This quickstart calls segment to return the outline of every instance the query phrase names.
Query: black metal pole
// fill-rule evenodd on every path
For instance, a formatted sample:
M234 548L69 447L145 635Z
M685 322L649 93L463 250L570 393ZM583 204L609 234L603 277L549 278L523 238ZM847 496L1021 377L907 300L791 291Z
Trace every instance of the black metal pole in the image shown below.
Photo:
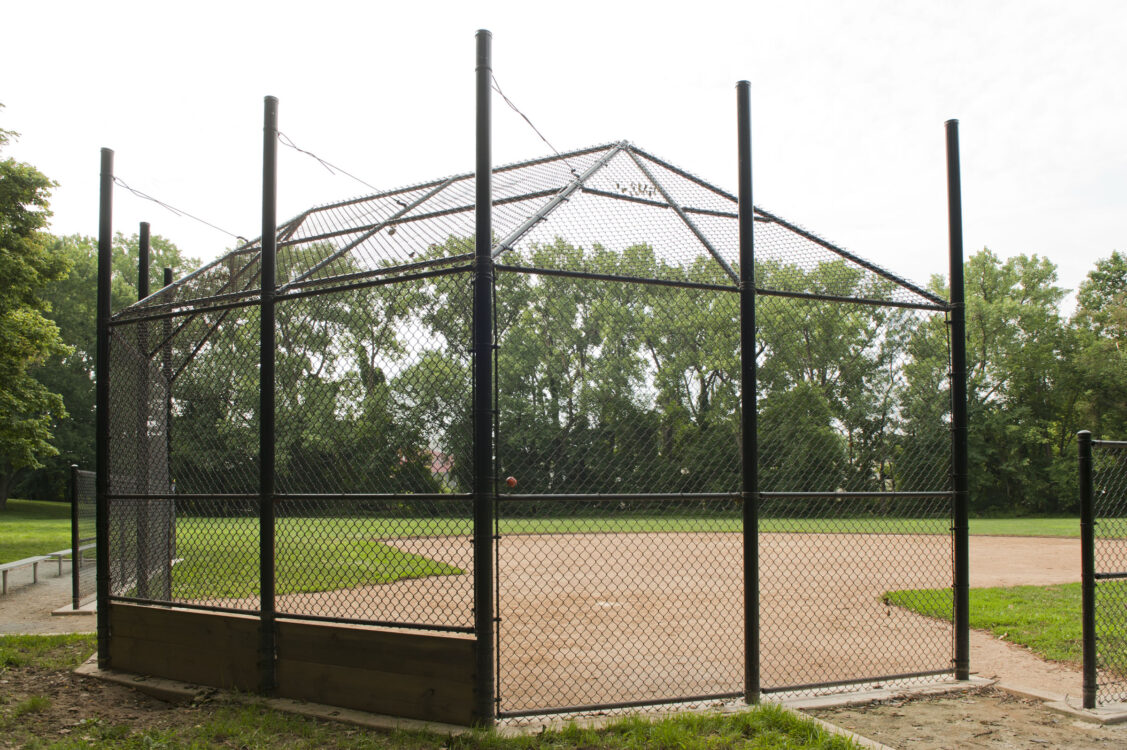
M98 250L98 282L96 320L96 435L95 485L96 489L96 570L98 653L99 668L110 668L110 604L109 523L108 492L110 475L109 456L109 321L111 310L113 165L113 150L104 147L101 152L99 229Z
M1095 610L1095 580L1094 547L1095 527L1093 501L1092 437L1090 431L1080 431L1077 436L1079 473L1082 586L1082 644L1083 666L1082 695L1083 707L1089 709L1096 708L1098 685Z
M72 609L77 611L80 607L80 573L81 567L80 554L80 546L78 492L78 467L75 463L70 465L69 492L71 503L71 551Z
M174 495L174 478L172 472L172 437L171 433L172 415L172 319L167 317L163 321L162 341L165 342L162 353L162 373L165 392L164 418L166 475L164 479L164 491ZM164 595L166 599L171 600L172 594L171 580L172 576L172 562L176 555L176 506L174 496L168 509L169 517L167 552L165 563L165 576ZM166 266L163 270L163 287L168 288L173 282L173 270Z
M953 119L946 122L950 270L951 406L952 465L954 561L955 678L966 681L970 677L969 642L969 478L966 344L961 189L958 132L958 121Z
M476 35L476 204L475 259L473 289L473 359L474 397L473 411L474 569L474 624L477 643L474 712L476 723L492 726L497 710L494 698L494 609L493 508L495 499L493 453L494 449L493 370L493 294L494 272L491 250L492 240L491 209L491 32L480 29Z
M138 278L138 300L142 300L148 297L150 293L150 281L149 277L150 271L151 244L150 237L150 224L146 222L140 222L139 235Z
M267 95L264 106L262 208L261 263L260 381L260 649L259 657L260 689L264 692L271 692L276 685L275 662L275 637L276 617L275 584L275 300L277 233L276 224L278 99Z
M740 300L741 390L741 464L742 488L745 657L745 702L758 703L761 696L760 665L758 546L758 515L759 509L757 449L757 374L755 336L756 301L754 263L754 209L752 197L752 171L750 82L741 80L737 85L738 131L738 165Z
M138 380L137 409L137 441L138 445L137 492L144 495L150 491L149 412L149 369L145 365ZM137 597L143 599L150 599L149 582L152 552L150 522L151 503L147 500L134 501L137 509L136 571ZM137 300L142 300L149 296L150 236L150 226L148 222L141 222L139 227ZM148 352L148 321L138 323L138 337L139 347L142 352Z

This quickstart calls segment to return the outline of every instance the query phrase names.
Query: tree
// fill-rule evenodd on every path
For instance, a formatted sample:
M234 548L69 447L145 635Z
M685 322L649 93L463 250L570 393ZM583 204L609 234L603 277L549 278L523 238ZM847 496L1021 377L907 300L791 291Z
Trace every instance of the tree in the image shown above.
M39 470L22 475L15 487L23 496L57 500L65 497L69 467L72 463L92 470L95 456L94 374L96 346L97 242L93 237L73 235L51 239L52 253L66 260L69 270L64 276L45 285L42 295L48 306L46 315L58 328L66 350L41 362L32 370L36 379L63 399L67 415L51 424L57 455L47 458ZM139 236L116 233L112 253L111 309L117 311L138 300L138 280ZM170 267L178 277L198 263L184 256L176 245L160 235L153 235L150 245L150 289L156 291L163 283L163 267Z
M1099 260L1079 289L1073 322L1076 332L1075 366L1077 397L1077 428L1090 430L1098 439L1122 439L1127 436L1127 253L1113 252L1109 258Z
M31 368L50 357L66 354L58 329L45 315L49 308L41 295L45 285L63 276L67 269L65 258L53 252L49 235L43 231L49 217L49 193L54 183L31 165L8 158L0 162L0 297L0 509L4 508L15 476L23 469L40 467L42 458L53 455L51 424L66 415L62 399L33 377ZM0 129L0 147L5 146L16 133Z

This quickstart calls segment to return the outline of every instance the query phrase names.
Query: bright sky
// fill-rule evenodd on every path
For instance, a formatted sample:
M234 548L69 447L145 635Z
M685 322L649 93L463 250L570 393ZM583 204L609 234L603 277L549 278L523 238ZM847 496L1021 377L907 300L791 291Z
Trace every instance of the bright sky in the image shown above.
M732 191L736 180L735 82L752 81L755 203L916 281L947 270L944 120L960 119L967 253L987 246L1002 256L1025 253L1047 256L1060 268L1060 285L1075 289L1095 261L1127 246L1127 4L1116 0L923 2L662 2L315 2L23 2L6 4L0 59L0 126L23 135L5 154L32 163L55 180L53 232L97 234L99 147L115 149L117 175L131 186L238 234L253 238L260 230L262 96L280 97L280 129L297 144L383 189L473 170L474 31L488 27L494 34L494 72L502 88L559 150L624 139ZM280 148L279 219L288 218L307 207L372 191L292 150ZM131 234L143 219L194 257L209 260L233 244L232 238L117 190L114 228ZM495 98L494 158L498 164L544 155L549 150L520 118Z

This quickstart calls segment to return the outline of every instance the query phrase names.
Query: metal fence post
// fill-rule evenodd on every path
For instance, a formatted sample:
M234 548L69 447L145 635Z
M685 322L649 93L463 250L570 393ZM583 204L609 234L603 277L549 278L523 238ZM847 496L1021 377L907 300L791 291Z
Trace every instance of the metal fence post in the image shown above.
M275 329L277 146L278 99L268 95L264 101L261 262L260 333L260 462L259 532L260 560L260 633L259 660L260 689L264 692L271 692L276 685L275 662L275 631L276 617L275 582Z
M137 470L137 482L134 491L147 496L150 491L150 459L148 426L149 422L149 369L145 365L138 384L137 432L139 460ZM150 537L150 517L152 502L145 497L135 501L137 512L136 544L136 582L138 599L150 599L149 577L152 548ZM149 296L150 226L149 222L141 222L139 228L137 301L143 300ZM144 321L138 324L138 338L140 351L148 352L148 322Z
M172 474L172 438L171 434L172 412L172 327L171 318L165 317L163 324L162 340L166 342L162 352L162 374L165 391L164 416L165 444L165 460L166 472L162 491L172 493L174 489L174 478ZM172 561L175 557L176 515L175 498L169 498L167 511L169 516L168 539L164 547L166 554L162 561L164 566L164 586L163 595L165 599L171 601L172 595ZM169 267L163 267L163 287L168 288L173 282L173 270Z
M950 257L950 304L951 369L950 384L952 411L952 472L954 555L954 580L955 678L966 681L970 677L969 653L969 481L965 301L963 259L963 240L958 131L958 121L953 119L946 121L947 168Z
M737 83L739 175L738 173L740 278L741 413L741 453L745 658L745 702L758 704L760 697L759 583L758 576L758 516L759 506L758 483L757 384L755 336L756 295L754 265L754 208L752 200L752 164L751 139L750 84L747 80Z
M476 653L474 712L476 721L482 725L492 725L495 715L494 675L493 506L494 497L493 328L493 292L494 272L492 256L491 195L491 32L480 29L476 35L476 191L475 268L473 286L473 372L474 390L473 417L473 499L474 620Z
M78 464L71 464L69 478L69 492L71 504L71 559L72 567L71 571L72 585L72 609L77 611L80 607L80 547L79 519L78 504Z
M113 160L114 152L104 147L101 152L98 258L98 282L96 320L96 427L95 431L96 453L96 562L98 662L100 668L110 668L110 635L109 602L110 590L108 489L110 476L109 455L109 321L111 309L112 237Z
M1077 436L1079 477L1082 585L1082 639L1083 673L1082 698L1084 708L1091 709L1096 707L1098 683L1095 616L1094 522L1093 489L1092 437L1090 431L1080 431Z

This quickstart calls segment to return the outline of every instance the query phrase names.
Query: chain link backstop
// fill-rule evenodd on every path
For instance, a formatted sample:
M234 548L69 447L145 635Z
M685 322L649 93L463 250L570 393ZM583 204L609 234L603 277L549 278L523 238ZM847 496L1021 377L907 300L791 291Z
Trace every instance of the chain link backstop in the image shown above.
M952 595L952 496L947 302L934 291L913 285L764 210L754 210L754 291L741 283L737 198L628 143L615 143L495 169L492 186L492 346L495 453L492 479L496 713L500 716L816 690L950 674L953 623L926 619L892 605L887 594L950 602ZM259 481L261 241L251 242L114 316L110 324L108 534L110 601L257 617L265 608L260 587L264 551L271 556L276 620L468 635L475 633L473 410L474 175L467 174L306 211L278 228L274 328L273 521L265 526ZM751 341L757 386L745 393L740 354ZM756 409L755 446L741 431L741 408ZM755 328L743 328L741 291L755 299ZM757 490L746 492L745 466L756 474Z

